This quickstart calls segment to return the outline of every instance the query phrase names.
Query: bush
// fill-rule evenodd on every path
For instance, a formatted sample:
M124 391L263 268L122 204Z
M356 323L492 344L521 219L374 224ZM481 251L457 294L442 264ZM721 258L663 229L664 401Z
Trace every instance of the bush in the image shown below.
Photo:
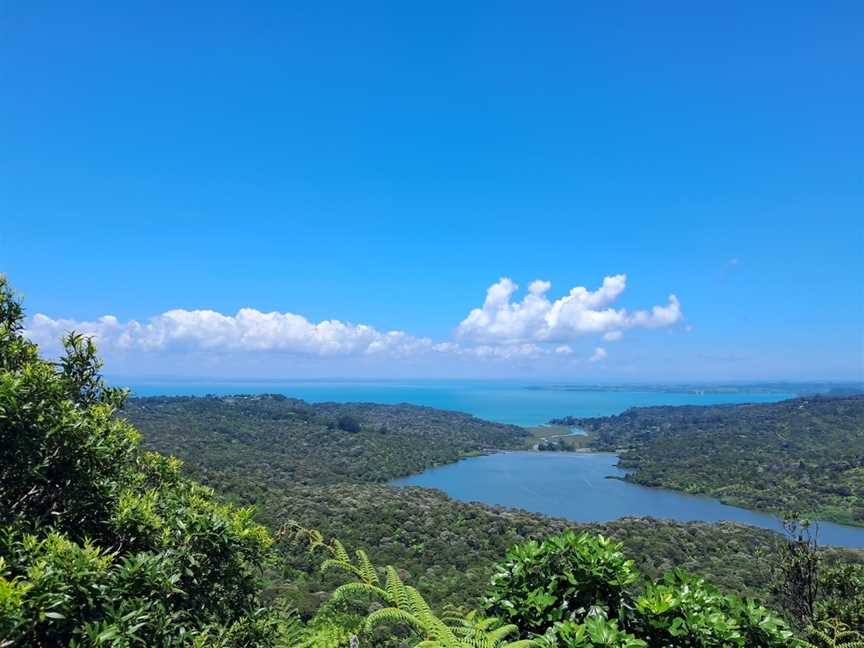
M94 645L98 644L180 646L197 639L216 645L273 645L286 627L276 612L262 607L259 583L261 568L270 559L271 537L265 529L252 521L252 510L223 505L215 499L213 491L180 475L180 461L138 449L138 432L116 416L126 393L103 385L93 343L85 337L72 333L64 339L65 355L58 364L39 359L36 347L22 335L23 311L0 274L0 646Z
M629 597L628 589L639 579L632 561L624 556L621 545L599 535L568 531L540 542L532 541L512 547L493 577L492 588L487 594L486 605L490 613L517 625L523 630L542 634L557 622L568 621L580 621L593 612L601 609L607 617L616 617Z
M642 578L622 552L622 547L601 536L569 532L538 542L529 542L512 548L494 576L491 589L486 598L487 610L535 636L542 635L545 645L566 648L596 646L670 648L777 648L804 644L797 641L783 619L755 601L724 595L701 579L693 578L678 570L669 573L657 581L645 580L641 593L637 594L634 587Z
M337 424L338 428L349 433L359 433L361 430L361 424L354 418L348 415L339 417Z

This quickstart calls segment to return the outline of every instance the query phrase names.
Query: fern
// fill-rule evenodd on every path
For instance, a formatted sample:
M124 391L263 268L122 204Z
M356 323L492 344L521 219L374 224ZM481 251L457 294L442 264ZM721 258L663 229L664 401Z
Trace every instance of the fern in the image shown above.
M849 628L840 621L832 619L819 623L817 627L813 627L809 628L811 642L804 645L810 648L864 648L864 636L860 633Z
M438 617L418 590L405 584L394 566L386 566L383 588L376 568L363 549L355 551L356 560L352 560L342 543L335 538L327 542L319 532L305 529L297 525L286 525L294 537L304 537L312 550L321 549L330 555L321 564L321 571L340 570L356 579L340 585L331 595L331 602L345 602L360 596L375 596L387 605L370 613L363 622L364 631L370 634L381 625L400 625L410 627L421 639L414 648L531 648L539 645L535 640L521 640L506 642L507 638L519 634L518 628L513 625L501 625L497 619L478 617L475 611L467 614L460 610L456 614L451 607L443 619ZM308 648L327 645L319 632L314 638L308 639L292 648Z

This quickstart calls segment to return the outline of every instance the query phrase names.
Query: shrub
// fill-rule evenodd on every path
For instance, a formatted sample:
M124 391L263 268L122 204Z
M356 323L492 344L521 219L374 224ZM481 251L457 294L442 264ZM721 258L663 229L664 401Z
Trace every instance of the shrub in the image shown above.
M272 541L267 531L252 520L252 510L223 505L216 500L213 491L180 475L180 461L138 449L139 433L117 416L126 393L104 386L93 342L72 332L64 340L65 354L57 364L40 359L35 346L22 335L23 310L0 274L0 642L1 646L114 645L187 645L198 636L215 645L270 645L279 640L286 627L279 614L261 606L259 580L261 568L269 559Z
M349 433L359 433L361 430L361 424L353 417L345 415L340 417L337 422L338 428Z
M629 599L628 589L639 579L632 561L624 556L621 545L599 535L568 531L560 535L548 538L541 542L531 541L511 548L495 574L485 602L490 613L518 626L523 630L541 634L558 622L567 621L581 621L593 611L602 610L607 617L616 617Z
M701 579L691 577L678 570L668 573L658 581L646 580L640 595L633 592L641 577L622 551L622 547L601 536L568 532L539 542L529 542L512 548L494 576L491 589L486 598L487 611L535 635L542 635L546 645L567 648L594 646L669 648L774 648L802 645L779 616L752 600L722 595L718 590Z

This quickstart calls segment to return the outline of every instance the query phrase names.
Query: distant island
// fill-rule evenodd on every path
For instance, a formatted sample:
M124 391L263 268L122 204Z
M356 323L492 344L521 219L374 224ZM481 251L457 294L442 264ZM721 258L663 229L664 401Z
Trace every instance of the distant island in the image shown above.
M734 384L714 383L705 384L697 383L663 384L640 383L636 384L602 384L596 385L584 384L546 384L528 385L524 389L540 391L602 392L680 393L695 394L734 394L739 393L762 394L786 394L798 396L820 395L833 396L846 396L864 394L864 383L852 382L813 382L799 383L781 382L761 383L738 383Z

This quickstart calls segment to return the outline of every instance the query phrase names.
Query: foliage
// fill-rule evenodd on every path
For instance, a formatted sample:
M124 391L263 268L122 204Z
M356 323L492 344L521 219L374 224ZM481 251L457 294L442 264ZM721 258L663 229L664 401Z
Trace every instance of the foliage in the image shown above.
M484 421L465 414L409 405L310 403L278 395L240 396L220 397L157 397L130 399L123 414L143 434L145 446L180 458L195 465L195 476L205 482L218 479L221 486L241 491L248 482L299 485L382 482L495 448L520 448L529 436L523 428Z
M826 623L835 628L843 626L845 632L856 632L864 634L864 564L831 560L817 548L818 526L812 526L795 515L785 519L786 539L779 547L775 560L775 573L773 582L781 607L798 627L818 633Z
M796 645L792 632L781 618L753 600L723 594L716 588L679 570L667 573L659 580L646 580L640 593L636 586L641 577L621 551L622 547L600 536L567 532L541 543L531 542L511 549L492 581L492 587L487 598L487 611L544 638L547 644L566 646L585 646L714 647L769 648Z
M502 625L496 618L478 616L475 612L448 618L439 618L416 588L405 584L396 569L390 565L384 569L383 580L363 549L357 550L353 560L337 538L326 542L320 532L296 526L296 533L306 536L312 549L322 549L329 557L320 564L322 571L337 570L347 574L353 579L337 587L330 599L334 602L347 602L372 598L384 603L365 617L360 632L372 641L376 630L381 626L389 627L389 635L401 627L406 635L413 638L416 648L529 648L537 643L530 639L509 641L508 638L519 633L519 629L513 624Z
M4 278L0 277L0 613L0 642L4 646L185 645L194 640L212 645L275 645L286 637L292 625L275 608L265 609L259 591L260 566L272 557L272 540L265 528L254 522L252 509L239 509L219 502L210 489L183 478L179 461L139 450L137 431L114 415L126 394L103 385L92 341L73 332L65 338L65 354L57 364L39 359L36 348L21 335L23 312Z
M596 647L621 648L643 648L647 646L646 642L619 628L617 620L610 620L601 615L586 618L581 624L570 621L557 624L542 637L543 645L553 648L592 648Z
M781 537L771 532L733 523L688 523L634 518L605 523L581 524L517 510L455 501L438 491L416 488L395 488L371 483L442 458L504 442L521 442L521 433L510 437L511 426L489 424L464 415L408 406L308 404L278 396L213 398L134 398L125 411L144 429L144 444L165 453L183 452L186 473L208 484L236 505L255 505L257 520L275 529L291 518L354 546L366 546L373 562L400 565L434 606L457 604L478 605L494 565L512 545L562 532L568 528L597 532L624 543L642 572L654 578L678 565L715 583L723 590L773 600L768 563L760 556L773 553ZM288 596L306 619L321 605L334 579L317 572L306 556L290 547L279 547L284 564L268 573L271 593ZM335 420L346 411L363 423L357 435L338 431ZM833 556L862 560L861 552L827 550Z
M843 623L835 619L819 622L816 626L809 629L809 641L806 645L810 648L864 648L864 634L850 629Z
M774 581L780 603L787 614L800 628L814 623L819 590L819 576L821 557L817 549L816 533L809 523L796 516L790 516L784 520L784 527L787 535L786 540L779 546L778 557L775 563L777 572Z
M346 415L338 417L337 427L341 430L355 434L361 432L362 428L361 424L353 417Z
M864 637L864 565L847 562L841 562L831 565L823 565L820 572L819 585L819 597L816 602L815 609L815 618L820 619L833 619L838 620L850 629L859 633Z
M492 578L492 588L488 594L485 603L488 610L525 630L541 634L558 621L580 621L601 611L605 616L618 617L628 589L639 578L631 560L625 558L621 545L601 536L584 532L577 534L569 530L562 534L550 537L541 542L531 541L515 546L508 551L506 560Z
M592 446L597 449L619 451L620 466L630 471L627 479L643 485L664 487L717 497L725 503L783 514L788 511L799 511L806 517L864 526L864 395L844 397L815 396L765 404L659 407L634 408L616 416L582 419L571 417L552 421L559 424L577 425L590 433Z
M322 531L326 536L339 536L349 547L366 546L373 562L398 565L437 609L449 604L479 606L495 565L512 545L561 533L568 529L592 531L623 543L640 572L655 578L678 566L716 583L725 593L736 593L776 601L772 595L770 562L765 558L777 552L781 537L769 531L732 523L685 523L647 518L630 518L604 523L580 524L523 511L452 500L440 491L417 488L394 488L376 485L338 485L323 487L289 488L258 498L259 510L273 526L289 518ZM291 545L278 547L285 561L284 578L292 582L291 591L286 593L305 616L312 613L324 599L319 593L334 586L330 577L314 572L314 565ZM864 559L864 554L850 550L820 549L827 560L843 562Z
M792 645L793 634L780 617L752 600L722 595L718 590L701 579L693 578L677 570L667 574L658 582L648 582L644 591L635 601L635 615L631 625L640 629L639 635L645 638L651 646L705 646L780 647Z

